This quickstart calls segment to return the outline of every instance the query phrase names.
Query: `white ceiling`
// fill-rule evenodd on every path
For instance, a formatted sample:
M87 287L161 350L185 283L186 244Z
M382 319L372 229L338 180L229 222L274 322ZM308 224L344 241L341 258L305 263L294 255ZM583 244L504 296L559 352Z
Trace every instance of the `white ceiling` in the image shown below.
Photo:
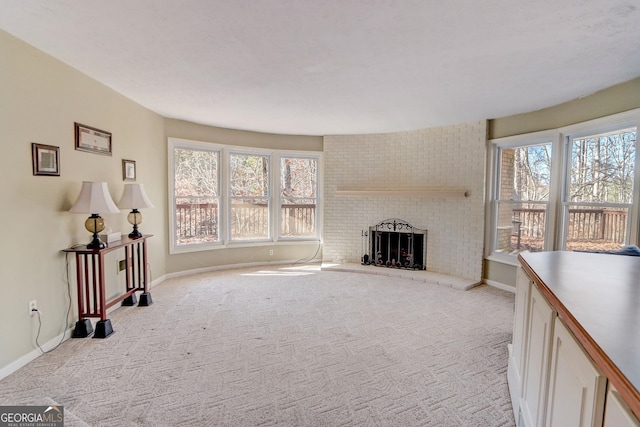
M640 3L636 0L291 0L1 0L0 5L0 27L163 116L216 126L286 134L324 135L402 131L501 117L555 105L640 76Z

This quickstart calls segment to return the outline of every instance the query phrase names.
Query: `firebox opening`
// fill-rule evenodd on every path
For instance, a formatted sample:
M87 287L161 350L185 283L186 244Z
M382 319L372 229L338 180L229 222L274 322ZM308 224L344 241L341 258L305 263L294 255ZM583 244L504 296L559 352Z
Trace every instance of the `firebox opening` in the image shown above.
M426 270L427 230L417 229L405 221L394 219L389 219L370 227L368 233L364 232L362 237L368 237L368 243L362 258L362 264L367 265L382 266L392 268L401 268L419 270Z

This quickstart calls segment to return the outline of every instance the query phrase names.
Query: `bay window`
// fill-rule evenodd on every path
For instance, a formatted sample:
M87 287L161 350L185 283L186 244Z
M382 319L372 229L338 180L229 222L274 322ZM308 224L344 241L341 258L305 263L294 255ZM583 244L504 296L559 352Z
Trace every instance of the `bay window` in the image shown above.
M320 154L313 152L295 152L232 146L168 138L170 204L169 208L171 245L170 254L194 251L291 240L302 241L318 241L320 235L318 215L320 172Z
M552 250L613 251L629 244L638 244L638 178L635 173L637 158L637 123L640 118L640 110L626 113L535 134L510 137L491 141L491 179L489 211L488 256L508 261L508 254L512 257L523 250L533 251Z

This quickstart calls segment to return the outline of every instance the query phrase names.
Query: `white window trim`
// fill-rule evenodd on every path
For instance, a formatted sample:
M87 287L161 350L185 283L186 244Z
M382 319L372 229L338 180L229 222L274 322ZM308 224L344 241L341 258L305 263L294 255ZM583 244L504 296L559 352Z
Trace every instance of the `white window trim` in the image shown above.
M267 149L244 146L227 145L172 137L168 137L168 187L169 249L169 254L175 254L232 248L257 247L276 244L281 245L310 244L317 244L322 241L323 209L323 169L322 152L313 151ZM175 227L174 190L175 166L174 151L176 147L181 147L214 151L220 151L219 179L221 192L220 197L219 222L220 226L220 242L198 243L176 246ZM270 178L269 229L270 237L263 239L231 240L229 222L230 208L230 183L228 166L230 153L258 155L265 155L269 157ZM308 237L281 238L279 229L280 223L280 161L281 157L315 158L318 162L318 178L316 203L316 235Z
M600 203L574 203L566 201L566 196L569 188L570 176L571 146L572 140L632 127L636 127L636 136L640 128L640 110L612 116L610 120L603 118L561 129L560 135L562 142L562 183L558 200L558 213L556 217L558 224L556 235L556 245L558 249L566 247L567 237L565 230L565 225L568 220L566 207L571 206L587 205L589 206ZM619 204L623 206L629 206L629 218L627 226L627 232L629 236L629 244L638 244L638 206L640 202L640 174L637 167L639 163L638 154L640 147L636 139L636 156L634 174L633 204Z
M307 152L280 151L275 154L274 163L278 165L277 196L276 194L277 206L275 209L277 211L276 224L274 228L275 233L274 236L275 241L286 242L293 242L316 241L320 240L320 236L322 212L321 206L322 184L321 174L322 166L322 156L315 155L311 155ZM280 208L282 203L282 198L279 179L280 175L281 159L284 157L310 159L317 159L317 174L318 172L316 187L316 232L315 236L309 237L282 237L280 227L282 220L282 209Z
M547 227L545 231L545 244L546 250L556 250L564 246L565 237L563 232L564 218L564 209L563 203L568 171L566 170L568 142L571 138L586 136L631 127L636 127L636 131L640 133L640 108L629 111L549 130L489 140L487 171L489 175L486 183L487 209L485 217L485 259L512 265L517 256L493 252L496 235L496 199L498 186L497 177L499 166L497 157L499 148L510 148L526 145L534 145L552 141L551 183L549 201L549 217ZM636 149L636 167L634 181L633 203L630 212L630 223L629 244L637 244L640 240L640 143Z
M222 145L191 140L170 137L167 144L168 154L168 199L169 237L169 254L176 254L207 250L224 247L221 230L218 230L221 238L218 242L197 243L185 245L177 245L176 239L175 226L176 221L174 205L175 187L175 159L174 154L175 148L190 148L195 150L214 151L218 151L220 162L218 173L218 178L221 191L222 179L224 165ZM223 224L223 219L224 213L219 208L219 224ZM220 193L220 204L223 203L224 190Z
M497 177L500 167L498 156L500 149L539 145L552 143L551 175L553 180L553 174L555 159L555 147L554 143L557 138L557 132L551 131L543 131L534 133L490 140L490 157L491 161L487 168L491 174L488 180L488 186L487 196L488 196L486 221L487 229L485 236L487 243L485 249L485 257L495 261L501 261L512 265L516 255L501 253L493 250L497 236L497 217L496 212L498 199L497 199L499 183ZM552 219L555 206L552 200L552 190L550 187L550 192L545 230L545 249L549 247L550 232L549 230L552 226Z
M231 227L228 221L223 223L225 226L225 242L229 245L235 247L239 245L247 243L274 242L274 206L274 197L273 186L277 179L273 170L274 162L274 151L262 149L252 149L248 147L226 147L225 154L225 158L224 162L226 170L225 177L225 196L227 200L224 210L226 212L227 218L231 218L232 207L231 186L231 180L230 171L228 167L230 158L233 154L260 157L265 157L268 159L269 171L269 181L268 196L255 197L258 199L267 199L268 203L268 221L267 228L268 236L263 238L247 239L238 239L234 240L231 235Z

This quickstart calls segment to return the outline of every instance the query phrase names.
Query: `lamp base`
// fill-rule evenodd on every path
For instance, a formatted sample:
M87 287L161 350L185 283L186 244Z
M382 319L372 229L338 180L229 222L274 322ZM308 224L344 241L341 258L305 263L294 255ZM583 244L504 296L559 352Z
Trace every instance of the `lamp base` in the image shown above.
M106 246L104 242L100 240L99 236L96 232L95 234L94 232L92 241L88 244L87 245L87 249L104 249Z
M138 230L138 226L142 221L142 214L138 210L134 208L127 216L127 221L133 225L133 230L128 236L133 239L140 238L144 235Z
M87 244L87 249L103 249L107 247L102 240L98 239L99 240L94 239L91 241L92 242Z
M128 235L129 238L135 239L143 237L143 235L139 230L138 232L137 228Z

